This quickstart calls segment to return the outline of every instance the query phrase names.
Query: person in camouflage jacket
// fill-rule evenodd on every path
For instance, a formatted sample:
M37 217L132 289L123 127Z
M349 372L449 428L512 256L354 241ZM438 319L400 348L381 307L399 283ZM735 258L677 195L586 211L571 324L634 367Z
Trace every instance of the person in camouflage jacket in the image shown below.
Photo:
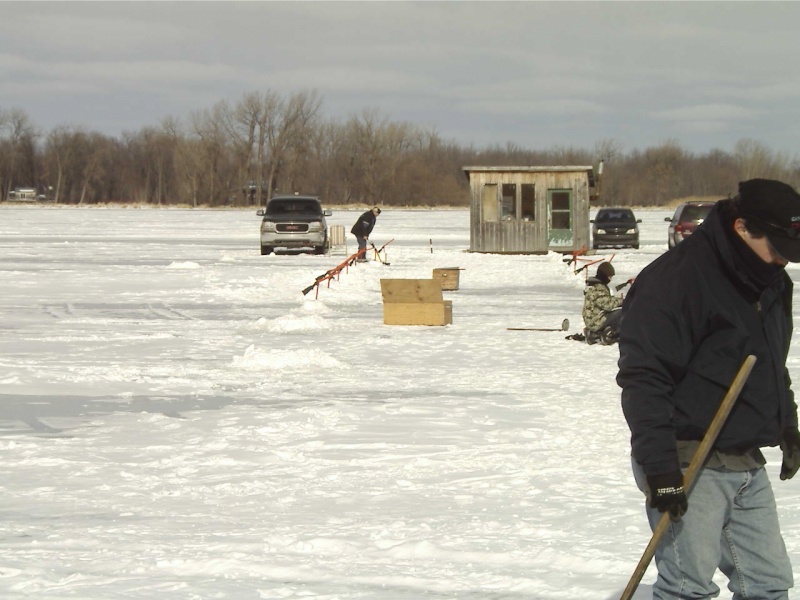
M595 276L588 279L586 288L584 292L584 303L582 315L586 328L592 332L598 332L610 325L614 325L618 322L620 314L619 308L622 303L622 299L611 295L608 285L615 274L615 268L608 262L603 262L598 267Z

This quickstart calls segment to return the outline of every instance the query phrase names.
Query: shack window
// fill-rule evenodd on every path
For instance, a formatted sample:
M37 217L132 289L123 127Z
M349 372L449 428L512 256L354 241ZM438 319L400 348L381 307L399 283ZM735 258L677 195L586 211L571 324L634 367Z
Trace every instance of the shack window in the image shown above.
M498 188L497 184L487 184L483 186L481 202L482 202L483 216L483 222L498 222Z
M502 185L502 220L508 220L517 219L517 203L516 184L510 184L506 183Z
M521 218L525 221L531 221L535 220L535 205L534 184L521 184Z
M550 190L550 199L551 209L550 220L550 230L567 230L571 229L571 190Z

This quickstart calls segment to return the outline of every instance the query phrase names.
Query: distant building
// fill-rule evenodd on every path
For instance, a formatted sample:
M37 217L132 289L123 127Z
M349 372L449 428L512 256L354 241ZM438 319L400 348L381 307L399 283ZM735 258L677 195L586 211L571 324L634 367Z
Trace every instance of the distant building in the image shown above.
M37 198L36 190L32 188L16 188L9 193L7 200L10 201L35 201Z
M590 247L590 227L589 220L590 202L598 198L599 188L592 166L531 166L487 167L473 166L463 168L470 183L471 192L470 213L470 251L488 253L531 254L543 254L550 251L571 252Z

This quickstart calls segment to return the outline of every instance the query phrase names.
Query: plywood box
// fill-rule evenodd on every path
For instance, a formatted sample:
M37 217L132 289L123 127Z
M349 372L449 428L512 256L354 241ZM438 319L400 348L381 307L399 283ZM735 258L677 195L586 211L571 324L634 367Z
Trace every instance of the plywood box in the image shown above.
M439 283L432 279L381 279L381 286L383 305L384 324L391 325L416 325L439 326L452 324L452 302L443 300L441 287Z
M433 279L439 282L442 290L459 290L459 278L460 268L435 268L433 271Z

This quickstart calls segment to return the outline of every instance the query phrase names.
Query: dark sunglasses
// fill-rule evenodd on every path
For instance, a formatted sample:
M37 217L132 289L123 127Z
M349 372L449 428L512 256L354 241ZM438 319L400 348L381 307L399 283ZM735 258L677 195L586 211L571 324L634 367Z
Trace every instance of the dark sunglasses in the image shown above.
M777 233L790 240L796 240L800 239L800 222L791 223L793 224L788 227L783 227L757 217L751 216L745 216L744 218L748 221L752 221L759 226Z

